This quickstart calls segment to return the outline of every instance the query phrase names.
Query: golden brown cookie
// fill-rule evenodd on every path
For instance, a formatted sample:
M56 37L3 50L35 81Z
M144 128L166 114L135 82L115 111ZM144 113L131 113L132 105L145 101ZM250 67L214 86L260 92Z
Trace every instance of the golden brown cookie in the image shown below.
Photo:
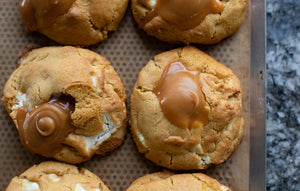
M231 191L227 186L221 184L216 180L206 175L201 173L183 174L175 174L167 171L165 172L160 172L146 175L134 181L129 187L126 191L151 191L155 190L166 191L172 190L173 191Z
M21 141L27 149L34 153L40 154L46 157L53 157L58 160L70 163L79 163L87 160L92 157L95 153L102 155L113 150L123 142L126 131L126 110L125 103L126 97L123 85L118 75L113 68L105 58L89 50L65 46L67 47L47 47L33 50L25 55L19 61L20 65L12 74L5 85L2 100L10 116L13 120L19 133Z
M47 191L45 190L54 191L64 191L68 190L73 191L110 191L105 185L96 175L89 171L85 169L79 169L75 166L57 162L47 161L49 162L43 162L38 165L34 165L18 177L14 177L8 186L6 191Z
M237 147L241 140L243 135L244 122L242 116L242 92L239 80L231 70L196 48L190 47L180 48L162 53L154 57L140 72L131 97L131 115L130 120L133 137L139 151L145 154L146 158L161 166L176 170L204 169L208 167L212 164L218 164L224 162Z
M128 3L128 0L53 0L42 0L38 1L32 0L19 0L19 6L22 19L24 21L27 31L37 31L45 35L55 41L62 44L69 45L77 45L88 46L102 41L106 39L110 31L115 31L117 28L126 11Z
M163 41L170 42L182 42L186 44L192 43L209 44L214 44L235 33L239 28L243 21L247 0L203 0L199 1L193 0L189 1L179 0L132 0L131 3L132 11L134 18L138 24L148 35L153 36Z

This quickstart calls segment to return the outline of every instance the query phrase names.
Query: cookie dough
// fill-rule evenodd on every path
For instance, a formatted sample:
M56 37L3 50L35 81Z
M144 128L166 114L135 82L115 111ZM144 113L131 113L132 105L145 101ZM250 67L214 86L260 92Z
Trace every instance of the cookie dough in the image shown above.
M239 80L231 70L218 62L203 52L193 47L190 46L176 49L162 53L154 57L140 72L131 97L131 114L130 118L131 130L134 140L138 148L139 152L144 153L146 158L161 166L176 170L205 169L213 164L218 164L224 162L232 153L237 147L242 139L244 123L242 116L242 90Z
M126 99L125 90L120 78L108 61L103 57L91 51L84 49L65 46L67 47L46 47L33 50L21 58L19 62L20 66L15 70L8 80L4 88L2 100L19 133L23 145L32 152L48 157L53 157L58 160L70 163L79 163L90 159L95 153L103 155L113 150L123 142L126 131L126 110L125 101Z

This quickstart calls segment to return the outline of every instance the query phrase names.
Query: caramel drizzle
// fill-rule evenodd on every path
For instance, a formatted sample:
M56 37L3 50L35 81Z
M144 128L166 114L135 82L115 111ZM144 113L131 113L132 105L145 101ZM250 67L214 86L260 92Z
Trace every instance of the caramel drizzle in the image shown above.
M46 28L52 24L58 16L65 14L70 9L72 5L76 0L19 0L19 5L21 16L26 25L27 29L31 31L38 30L40 30Z
M181 128L195 128L199 127L200 123L204 125L208 123L209 108L207 105L204 95L202 91L202 85L199 79L199 72L195 71L188 71L184 66L181 61L177 61L179 62L170 63L164 70L159 81L156 84L154 88L154 92L159 99L162 110L166 118L173 124Z
M141 29L150 21L156 16L160 16L164 20L175 25L182 30L186 30L194 28L202 22L208 14L216 14L221 13L224 9L224 4L218 0L189 0L188 2L183 0L157 0L154 9L151 10L140 24Z
M74 128L71 122L71 117L70 117L74 110L75 106L75 101L73 97L67 96L61 96L53 98L48 102L44 103L29 111L26 107L22 107L17 109L14 113L12 117L15 124L18 130L20 137L21 141L25 147L29 149L31 152L43 155L43 156L50 157L61 150L63 146L63 143L68 135L73 132Z

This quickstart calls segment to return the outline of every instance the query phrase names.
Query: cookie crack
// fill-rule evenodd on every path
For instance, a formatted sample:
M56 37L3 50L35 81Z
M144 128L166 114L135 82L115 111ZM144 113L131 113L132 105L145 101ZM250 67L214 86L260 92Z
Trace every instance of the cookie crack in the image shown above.
M40 56L35 56L31 58L31 59L21 65L26 65L33 62L37 62L41 61L45 59L49 56L49 53L44 54L46 55ZM24 61L26 59L25 57Z
M114 22L116 15L116 11L115 9L111 9L113 10L112 12L112 16L110 20L110 22L108 22L104 25L101 27L100 28L96 26L93 22L93 20L91 16L90 12L88 12L88 19L89 17L88 21L90 24L93 30L95 30L97 32L101 33L103 35L107 34L105 33L111 31L109 28L109 25ZM89 7L92 6L90 3Z
M147 1L139 1L138 3L138 7L139 6L143 8L149 10L147 11L151 11L151 9L148 5L147 7L147 3L146 5Z
M182 55L181 54L184 48L180 48L182 49L179 49L179 51L176 51L177 55L178 55L179 59L182 59Z
M88 14L88 22L93 30L97 33L101 33L103 35L105 34L105 27L109 24L107 24L100 28L97 27L93 22L90 12L88 10L86 11ZM89 9L91 5L92 4L88 5L87 9ZM103 38L105 37L101 37Z
M116 11L113 7L112 19L111 17L111 23L113 23L115 19ZM108 23L107 27L109 25Z
M156 67L160 69L162 69L158 63L157 65L157 61L155 59L151 61L155 62L154 63L154 67Z
M216 32L217 34L216 29L212 35L211 40L215 39L216 37Z
M155 121L155 125L159 125L163 120L164 119L164 115L161 115L159 119Z
M194 175L196 174L191 174L192 176L201 182L205 184L208 188L212 189L210 185L204 180L203 180L200 178L196 176Z
M171 185L171 190L174 190L174 182L172 177L169 178Z
M149 89L145 89L141 86L136 86L136 88L135 89L140 92L143 93L149 92L153 93L153 90Z
M237 90L232 93L233 94L228 95L228 99L235 98L239 97L239 96L241 92L242 91Z
M101 32L102 34L102 32L92 21L89 15L89 20L88 21L92 29L98 32Z
M150 149L148 147L147 149L144 153L144 154L148 154L150 151Z
M212 110L212 107L208 100L207 96L206 95L202 90L202 89L201 87L201 91L204 97L205 101L208 105L210 109L210 113L209 111L210 114Z

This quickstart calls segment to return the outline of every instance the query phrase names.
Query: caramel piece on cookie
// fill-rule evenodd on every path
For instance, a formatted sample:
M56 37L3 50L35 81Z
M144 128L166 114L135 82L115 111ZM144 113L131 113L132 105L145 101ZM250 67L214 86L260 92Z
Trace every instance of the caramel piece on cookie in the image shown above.
M165 52L158 55L145 66L140 72L131 97L131 114L130 118L131 128L134 140L140 152L145 154L145 157L158 165L162 166L175 170L181 170L204 169L208 167L212 164L218 164L224 162L238 146L242 138L243 134L244 122L242 116L242 92L239 80L231 70L196 48L190 46Z
M128 0L19 0L19 5L21 17L24 22L27 31L37 31L45 35L55 41L62 44L69 45L75 45L88 46L103 41L108 37L108 32L116 30L127 9Z
M179 42L187 44L191 43L208 44L214 44L235 33L243 22L247 0L191 0L187 1L181 0L132 0L131 5L133 16L140 28L144 30L148 35L153 36L163 41L174 43L178 43Z

